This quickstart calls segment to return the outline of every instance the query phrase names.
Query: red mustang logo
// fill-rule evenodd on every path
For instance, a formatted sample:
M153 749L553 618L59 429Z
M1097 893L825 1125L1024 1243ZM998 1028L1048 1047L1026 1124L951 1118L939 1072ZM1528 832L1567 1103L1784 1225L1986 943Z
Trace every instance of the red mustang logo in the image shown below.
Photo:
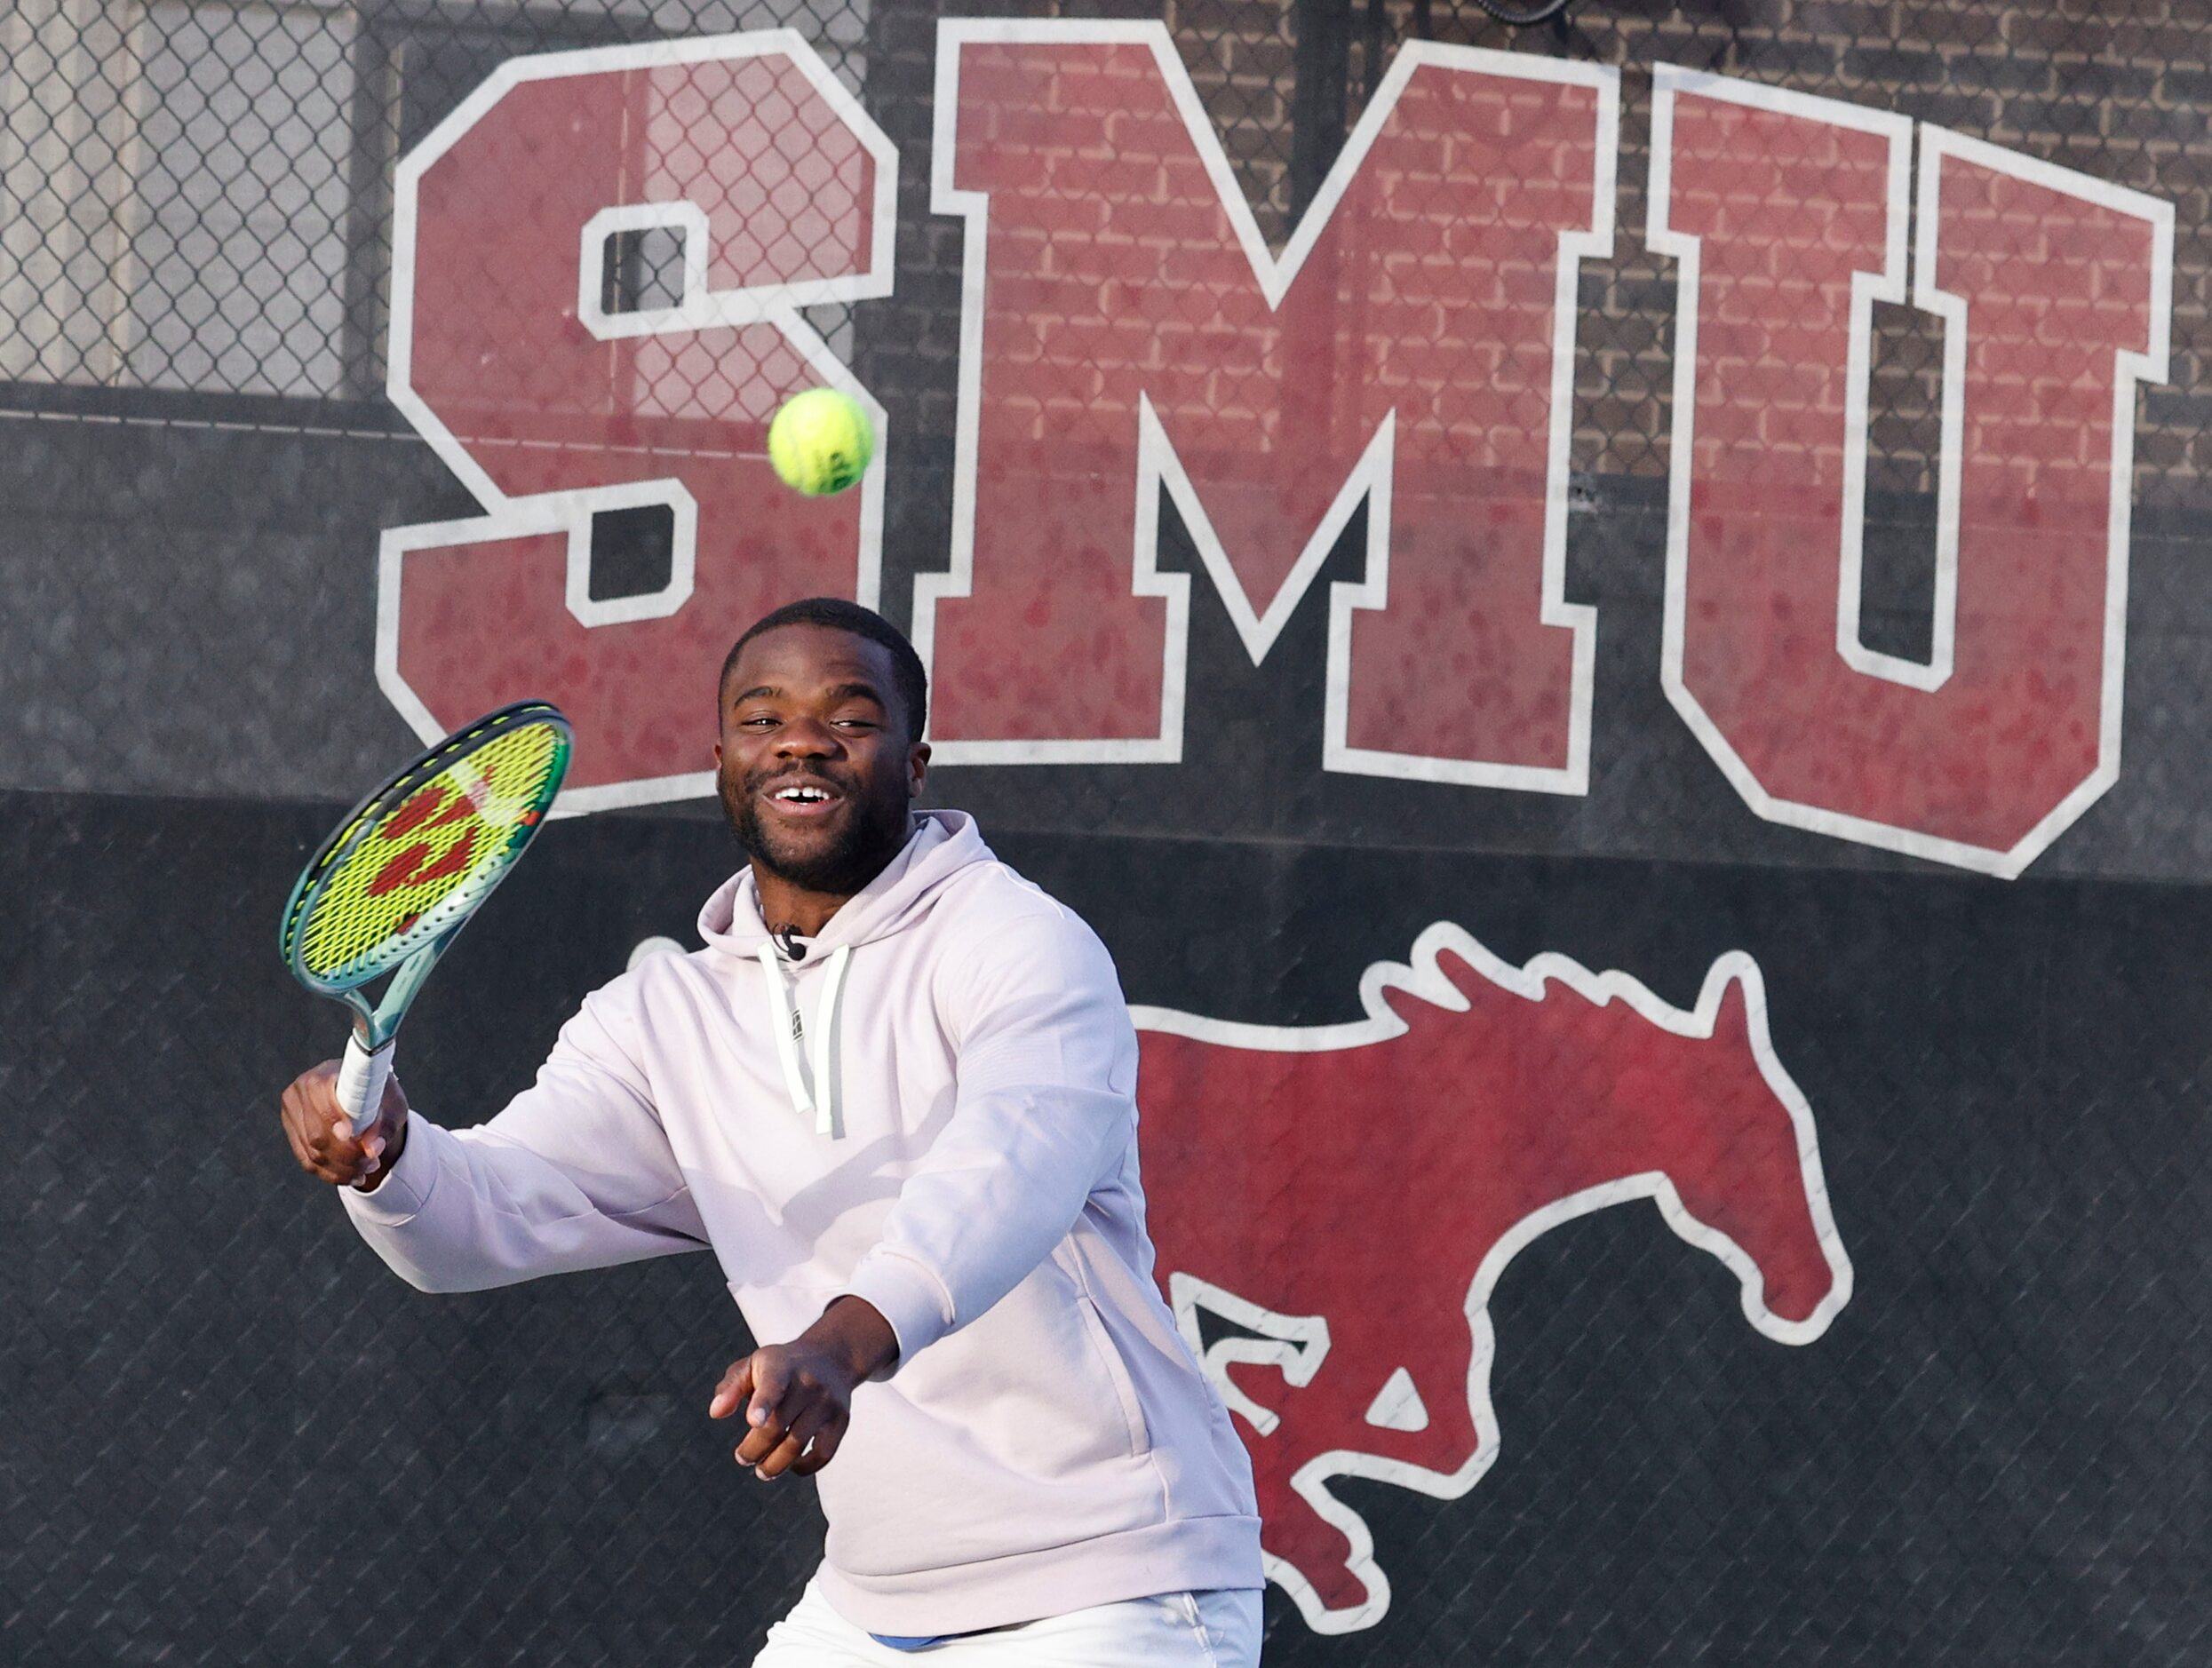
M1495 1352L1488 1298L1510 1259L1548 1228L1598 1208L1649 1197L1677 1235L1717 1258L1739 1281L1744 1315L1762 1334L1794 1345L1818 1338L1850 1295L1852 1273L1829 1211L1810 1108L1772 1050L1759 967L1737 951L1710 967L1694 1010L1675 1009L1623 973L1595 973L1556 954L1510 967L1456 926L1440 923L1417 939L1410 965L1376 964L1361 977L1365 1020L1310 1029L1250 1026L1139 1007L1145 1173L1163 1278L1184 1333L1238 1419L1255 1465L1268 1569L1320 1632L1350 1632L1380 1620L1390 1597L1365 1521L1330 1489L1336 1476L1371 1477L1449 1499L1471 1489L1498 1455L1499 1433L1488 1389ZM1232 1325L1208 1339L1200 1311Z

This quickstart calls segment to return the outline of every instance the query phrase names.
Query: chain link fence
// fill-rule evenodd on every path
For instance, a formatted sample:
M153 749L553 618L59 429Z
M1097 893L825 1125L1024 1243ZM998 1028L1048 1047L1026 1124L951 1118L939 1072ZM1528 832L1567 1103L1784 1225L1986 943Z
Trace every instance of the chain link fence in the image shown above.
M2202 892L2113 884L2007 891L1972 880L1319 849L1288 860L1271 887L1281 899L1326 876L1328 933L1303 940L1234 843L1010 835L996 843L1027 874L1103 925L1134 1001L1304 1025L1357 1015L1349 981L1364 964L1404 955L1408 908L1481 925L1490 949L1516 965L1541 951L1648 973L1659 996L1686 1005L1708 957L1748 948L1764 969L1776 1044L1816 1113L1858 1291L1826 1338L1786 1349L1756 1335L1734 1280L1639 1201L1556 1226L1507 1268L1491 1296L1499 1462L1469 1494L1450 1500L1357 1477L1333 1486L1371 1529L1392 1587L1388 1613L1353 1630L1320 1632L1270 1588L1265 1658L1282 1664L1894 1662L2184 1664L2200 1660L2212 1622L2199 1574L2208 1550L2199 1470L2186 1461L2202 1415L2207 1245L2199 1092L2212 1002L2191 975L2208 923ZM0 1346L0 1656L21 1664L746 1664L820 1555L811 1490L760 1484L730 1463L704 1404L725 1364L748 1346L736 1311L706 1256L471 1295L427 1297L402 1288L294 1166L275 1127L271 1084L295 1063L332 1052L338 1012L291 988L269 943L292 868L322 833L330 810L11 793L0 849L12 872L36 876L41 907L0 947L0 1077L14 1112L0 1246L16 1274ZM728 862L717 830L667 818L601 817L541 843L455 948L410 1021L399 1069L425 1109L465 1123L526 1080L581 990L617 973L641 935L671 929ZM1435 1173L1385 1203L1340 1184L1311 1190L1269 1227L1271 1262L1376 1257L1394 1240L1431 1239ZM1408 1298L1451 1272L1412 1266L1370 1299L1417 1365L1465 1324ZM1154 1187L1224 1196L1239 1164L1175 1179L1160 1168L1190 1131L1162 1127ZM1245 1376L1251 1392L1288 1418L1325 1417L1285 1381ZM1440 1076L1431 1112L1441 1130L1460 1082ZM1185 1243L1222 1228L1188 1221L1162 1232ZM1341 1356L1370 1316L1343 1313Z
M179 506L151 467L113 475L107 425L207 426L269 442L227 469L374 475L344 560L357 574L372 528L481 514L483 492L629 480L650 471L600 454L758 456L760 405L843 362L889 414L881 602L902 620L939 582L952 536L962 258L959 224L930 206L939 11L918 5L561 4L156 5L31 0L0 20L0 415L57 425L16 441L27 494L57 544L82 552L84 512L108 524L175 525ZM1687 9L1574 4L1523 28L1473 6L1189 2L1089 9L1113 23L1163 21L1265 249L1279 254L1406 42L1480 47L1550 65L1621 71L1618 141L1609 148L1611 248L1581 255L1573 316L1567 593L1572 600L1634 601L1626 552L1661 517L1674 432L1679 261L1649 245L1654 68L1665 63L1951 129L2171 205L2176 223L2168 367L2135 398L2132 496L2139 554L2203 510L2208 171L2206 30L2181 6L2105 16L2033 1L2001 8L1740 0ZM559 426L564 461L505 469L434 458L389 394L397 165L500 64L543 53L792 28L898 150L895 269L800 307L825 356L808 365L761 330L727 352L648 331L679 291L684 235L674 224L619 227L606 239L600 307L614 381L536 345L564 298L569 250L482 251L474 321L433 325L414 363L456 384L458 433L514 451ZM1944 353L1959 331L1904 294L1913 258L1870 304L1861 629L1869 653L1923 665L1936 661ZM192 780L343 797L358 769L258 756L250 772L182 738L136 753L84 671L97 620L144 621L128 572L68 574L58 553L11 576L32 609L86 621L66 651L29 631L0 678L20 706L52 687L101 720L106 778L174 790ZM1169 296L1134 302L1095 345L1064 331L1034 391L1065 444L1121 422L1131 399L1099 391L1138 361L1124 347ZM1528 293L1498 368L1484 317L1467 338L1498 395L1492 433L1540 435L1549 425L1548 358ZM668 514L615 505L594 526L593 600L616 603L668 580ZM2146 806L2110 848L2057 855L2098 872L2194 873L2196 838ZM35 723L0 747L0 780L31 786L89 786L94 772L60 743L73 719L44 701ZM1311 472L1267 436L1269 388L1256 385L1256 444L1233 405L1190 411L1185 449L1249 453L1287 476L1289 502ZM612 189L625 166L653 166L736 229L753 212L680 146L650 164L636 135L595 163ZM2192 705L2141 757L2193 807L2202 758ZM172 608L178 659L251 660L204 651L239 616L196 598ZM2013 343L2008 377L2029 407L2073 371L2030 331ZM365 668L370 604L321 595L315 630ZM1336 319L1345 364L1405 350L1420 326ZM1463 177L1396 194L1383 209L1396 232L1483 187ZM561 377L571 383L532 433L473 430L497 398L537 399ZM1712 830L1686 806L1680 846L1601 818L1591 848L1708 849ZM1835 375L1777 423L1802 428L1838 405L1817 447L1835 453L1848 377ZM862 228L847 225L777 277L833 284ZM267 523L273 499L210 507L218 544ZM453 353L491 353L537 382L459 388L473 371ZM2157 592L2149 623L2193 631L2160 590L2168 568L2138 560L2138 594ZM402 449L381 462L299 444L332 434L378 438ZM719 290L759 250L720 243L701 282ZM1237 278L1221 281L1212 328L1245 328ZM293 680L328 694L330 717L363 691L328 671ZM257 552L219 564L266 585L289 558ZM849 590L852 576L761 571L761 595L800 581ZM1283 578L1285 558L1247 560L1238 576L1256 597ZM1755 351L1723 368L1747 387L1780 374ZM1428 433L1447 450L1468 416L1445 401ZM1342 421L1369 421L1351 375L1332 393ZM1501 442L1485 460L1511 473L1543 458ZM73 496L41 490L33 469L86 483ZM777 235L807 242L829 225L791 222ZM146 645L146 631L116 626L110 647ZM1167 560L1196 561L1171 525ZM958 649L957 598L943 625ZM1034 5L989 15L1061 16Z
M1190 576L1188 669L1214 703L1172 767L1135 752L939 774L1003 851L1100 927L1134 1001L1263 1025L1349 1025L1364 970L1440 920L1496 952L1627 970L1675 1015L1732 949L1764 971L1759 1021L1815 1117L1858 1295L1821 1339L1796 1351L1739 1289L1743 1272L1668 1235L1646 1204L1565 1217L1484 1291L1498 1352L1481 1449L1424 1455L1473 1394L1461 1305L1508 1227L1471 1229L1374 1298L1381 1319L1338 1316L1330 1412L1286 1412L1269 1503L1300 1497L1297 1464L1341 1441L1465 1479L1453 1490L1337 1473L1334 1503L1363 1525L1389 1604L1314 1519L1271 1545L1270 1663L2138 1663L2200 1660L2211 1622L2202 1425L2207 1166L2198 960L2212 868L2211 611L2198 579L2211 401L2212 16L2164 1L1713 0L1708 5L1569 4L1520 26L1444 0L16 0L0 15L0 860L18 878L23 930L0 947L0 1102L18 1109L0 1249L20 1271L0 1350L0 1659L26 1662L744 1664L818 1553L821 1525L804 1492L766 1492L696 1416L720 1368L746 1345L705 1258L465 1299L401 1293L288 1162L270 1112L274 1084L332 1048L268 942L286 886L332 812L410 745L394 686L492 644L493 683L573 671L578 690L618 689L619 724L562 693L582 760L669 781L688 770L731 625L794 593L852 588L846 551L872 515L891 618L927 619L956 734L1142 743L1165 732L1150 608ZM1676 178L1667 250L1650 185L1665 66L1933 125L2174 210L2170 355L2133 414L2129 780L2010 888L1751 817L1666 706L1654 670L1683 347L1681 228L1727 218L1726 175ZM2024 550L2084 537L2102 436L2063 287L2008 315L1869 293L1861 649L1907 682L1940 658L1945 471L2034 457ZM465 1123L494 1108L536 1065L578 993L614 975L642 940L683 933L730 857L710 800L589 819L549 838L441 973L408 1038L431 1115ZM1312 1247L1385 1261L1453 1221L1434 1126L1382 1131L1428 1165L1404 1189L1353 1180L1367 1149L1232 1178L1205 1123L1157 1122L1177 1172L1157 1182L1247 1306L1302 1318ZM1333 699L1328 608L1378 511L1331 518L1378 425L1396 447L1396 582L1411 599L1345 701L1346 753L1386 752L1360 725L1419 715L1436 664L1471 664L1497 735L1443 731L1437 756L1513 747L1514 790L1320 767L1316 716ZM1595 738L1451 632L1477 553L1546 552L1554 401L1564 389L1566 484L1557 601L1602 606ZM1853 395L1841 357L1825 380L1788 382L1802 317L1732 315L1717 299L1699 327L1776 426L1735 437L1747 488L1800 461L1825 492ZM760 490L759 430L790 389L841 373L879 401L889 438L882 497L802 506ZM519 500L582 482L609 497L570 593L435 565L488 487ZM792 30L826 80L766 57L679 52L619 88L529 79L475 132L476 159L420 148L516 60ZM991 338L979 489L999 512L962 518L963 285L986 234L1028 252ZM1736 296L1853 294L1863 206L1821 197ZM648 622L677 586L680 512L736 578L626 659L593 662L576 620ZM1184 472L1164 496L1150 594L1132 598L1130 480L1143 423L1170 429ZM433 634L378 637L378 533L417 527ZM1976 762L1969 812L2028 778L2080 712L2028 722ZM1546 1117L1590 1091L1587 1039L1530 1045L1516 1068ZM1986 376L2035 417L1947 440L1946 378ZM1509 97L1391 78L1494 50L1529 74ZM1096 60L1052 64L983 18L1095 24ZM970 101L949 156L940 24L967 28ZM2057 272L2035 223L1977 245L1989 269ZM1011 547L1050 550L1051 596L989 590ZM1757 153L1787 167L1882 169L1797 132ZM1547 264L1564 234L1587 246L1570 337ZM1146 357L1243 332L1250 368ZM1127 25L1162 24L1188 99ZM603 203L689 206L592 220L580 274L576 226ZM1247 1215L1290 1224L1271 1257L1233 1229ZM1295 259L1325 281L1266 293L1262 267ZM993 220L965 221L959 195L993 189ZM945 581L967 536L974 594Z
M746 29L799 28L856 90L863 76L867 8L845 5L596 4L49 4L38 0L4 19L6 235L4 375L32 409L43 387L153 390L319 402L382 401L392 253L391 184L396 162L502 62L521 55ZM307 406L260 421L311 425L319 420ZM191 407L146 408L188 418Z
M1 20L0 231L0 370L9 407L55 413L84 409L58 392L92 389L382 405L392 250L391 185L396 162L501 61L525 54L775 27L797 29L864 100L871 58L927 55L935 14L911 5L656 4L142 4L136 0L25 0ZM1687 9L1571 4L1539 25L1516 28L1471 5L1188 0L1163 14L1269 242L1279 250L1401 41L1430 39L1619 67L1627 72L1617 248L1586 271L1577 382L1576 464L1598 476L1663 473L1674 271L1638 246L1648 155L1649 68L1662 61L1751 78L1953 128L2173 202L2178 209L2174 376L2146 404L2136 454L2144 504L2201 506L2201 395L2190 393L2205 348L2206 197L2212 186L2206 20L2182 4L2133 7L2123 16L2034 0L1993 7L1735 0ZM1917 308L1881 305L1871 410L1879 481L1901 492L1933 490L1941 331ZM142 400L96 407L189 421L194 403ZM253 415L272 427L328 422L313 405ZM999 7L991 15L1062 16L1053 7ZM1150 17L1142 6L1063 14Z

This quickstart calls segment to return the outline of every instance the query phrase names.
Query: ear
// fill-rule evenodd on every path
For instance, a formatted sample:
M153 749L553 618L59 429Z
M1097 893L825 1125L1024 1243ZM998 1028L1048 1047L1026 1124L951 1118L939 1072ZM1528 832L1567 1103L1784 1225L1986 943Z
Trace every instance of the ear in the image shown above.
M927 743L915 743L910 752L909 769L909 799L920 797L924 790L931 750Z

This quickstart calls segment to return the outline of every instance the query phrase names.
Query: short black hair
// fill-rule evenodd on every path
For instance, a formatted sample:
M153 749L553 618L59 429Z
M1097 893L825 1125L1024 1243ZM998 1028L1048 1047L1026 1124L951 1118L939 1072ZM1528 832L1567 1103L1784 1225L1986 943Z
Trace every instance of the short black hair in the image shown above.
M744 647L752 639L770 631L789 625L806 624L847 631L883 646L890 654L898 695L909 720L909 742L919 743L925 732L927 704L927 679L922 662L908 639L879 614L855 602L835 597L813 597L783 605L758 620L739 637L726 657L717 684L718 710L721 694Z

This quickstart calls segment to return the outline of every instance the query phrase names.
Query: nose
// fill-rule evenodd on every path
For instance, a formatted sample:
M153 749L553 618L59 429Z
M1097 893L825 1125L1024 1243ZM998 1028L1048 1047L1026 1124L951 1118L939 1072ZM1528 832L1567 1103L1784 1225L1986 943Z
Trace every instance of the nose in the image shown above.
M800 717L783 725L777 738L776 753L782 758L820 758L835 756L842 751L841 743L835 732L826 725L812 718Z

